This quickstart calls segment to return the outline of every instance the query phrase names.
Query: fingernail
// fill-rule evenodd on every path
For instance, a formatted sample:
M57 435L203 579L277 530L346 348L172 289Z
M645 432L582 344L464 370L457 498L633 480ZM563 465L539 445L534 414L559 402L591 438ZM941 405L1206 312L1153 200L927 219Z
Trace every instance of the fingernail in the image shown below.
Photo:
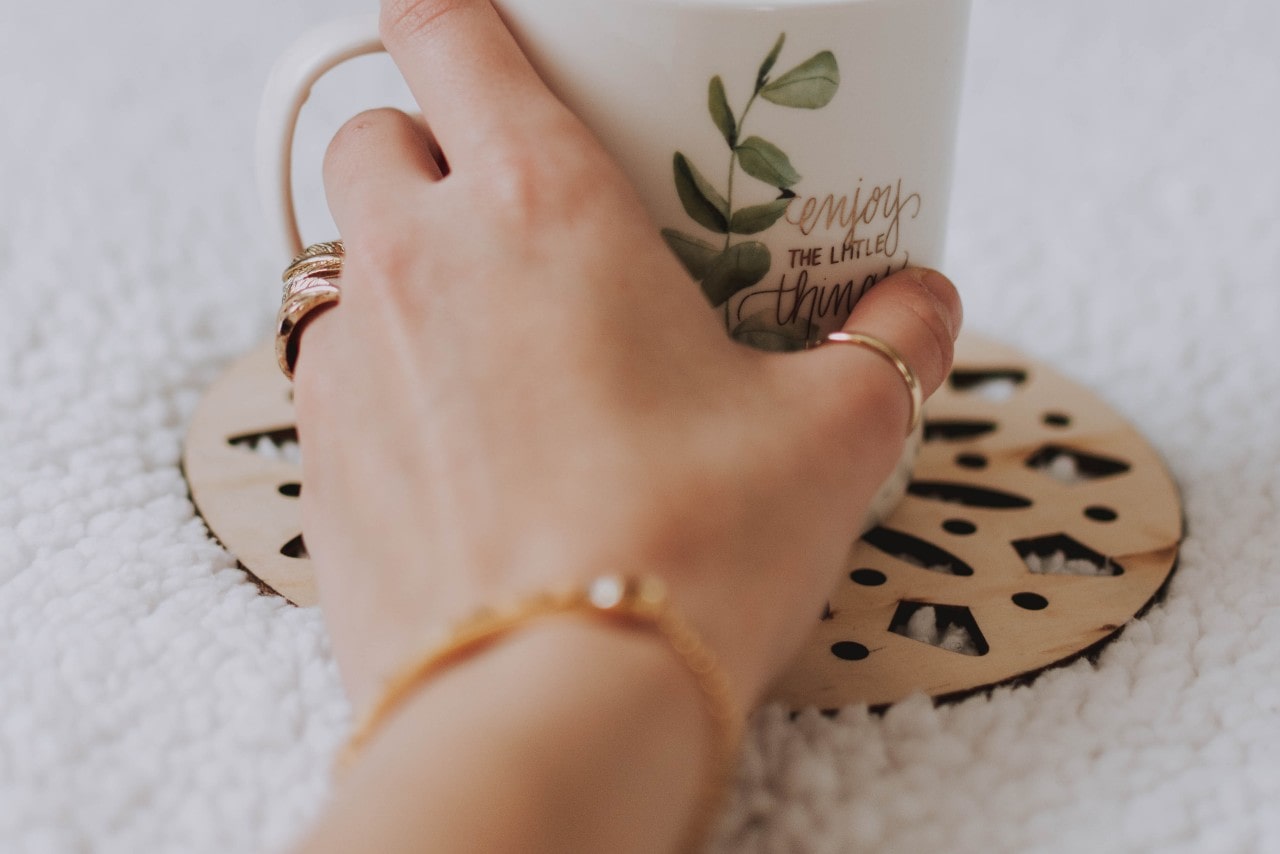
M937 300L943 310L944 320L954 341L957 338L963 324L963 306L955 286L947 277L935 270L925 268L921 270L920 282Z

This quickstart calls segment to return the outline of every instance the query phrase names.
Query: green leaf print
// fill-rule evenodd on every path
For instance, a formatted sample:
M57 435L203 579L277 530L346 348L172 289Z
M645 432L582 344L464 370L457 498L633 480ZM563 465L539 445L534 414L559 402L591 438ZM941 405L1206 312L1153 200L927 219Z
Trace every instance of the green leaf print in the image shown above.
M838 65L834 56L830 51L823 51L764 86L760 91L760 96L773 103L793 108L816 109L826 106L836 94L840 81Z
M783 189L790 187L800 180L800 176L793 167L787 155L775 145L757 136L752 136L737 146L738 163L746 173L770 185Z
M730 231L735 234L750 235L765 231L784 215L790 203L790 199L778 199L767 203L741 208L733 214L730 225Z
M771 256L767 247L755 240L733 245L715 261L702 283L703 290L713 306L719 306L727 302L735 293L759 283L771 267Z
M676 192L685 211L695 223L724 238L721 246L676 229L662 229L662 237L714 306L723 307L725 328L737 339L767 349L796 349L806 343L808 330L765 324L765 320L750 318L733 327L730 299L739 292L761 282L773 264L769 247L755 239L733 244L734 235L755 235L771 229L785 214L796 194L791 188L802 179L787 154L775 144L759 136L751 136L740 142L752 107L761 99L781 106L810 109L824 107L834 96L840 81L837 63L831 51L822 51L774 80L769 78L786 44L786 34L782 32L758 69L754 87L741 112L735 115L723 79L717 74L710 79L707 90L707 105L710 118L728 146L727 173L723 195L682 152L676 151L672 162ZM739 171L779 191L778 197L771 201L734 207L735 183ZM755 198L764 196L756 187Z
M726 93L723 82L719 76L714 76L709 84L708 103L709 111L714 122L730 146L736 145L737 137L737 127L731 108L728 103Z
M688 160L682 153L676 152L673 163L677 192L684 208L690 217L703 226L717 233L726 234L728 230L729 208L728 203Z
M774 67L784 45L786 37L785 32L779 36L774 46L763 62L758 72L756 88L758 91L767 81L767 77L769 73Z

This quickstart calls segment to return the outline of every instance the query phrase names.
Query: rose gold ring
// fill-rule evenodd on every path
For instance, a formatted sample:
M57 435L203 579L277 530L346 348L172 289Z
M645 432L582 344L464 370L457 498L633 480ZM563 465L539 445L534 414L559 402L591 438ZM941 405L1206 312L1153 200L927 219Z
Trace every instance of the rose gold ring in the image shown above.
M282 304L277 317L275 346L278 363L286 378L292 381L299 350L301 335L305 327L320 314L337 304L340 299L340 289L330 280L309 278L302 280L302 286L292 293Z
M344 243L340 240L310 244L300 253L291 260L289 267L291 268L295 265L308 259L320 255L330 255L345 256L345 250ZM288 269L286 269L286 279L288 276Z
M907 435L913 434L920 422L923 404L923 392L918 377L898 351L881 339L862 333L838 331L829 334L823 343L838 343L862 347L872 350L890 362L905 382L910 399L910 415Z
M291 264L282 277L282 281L286 283L294 279L305 276L312 276L322 278L335 278L341 274L344 259L343 255L336 253L324 253L305 258Z
M284 286L281 305L278 313L275 346L278 363L285 376L292 381L299 350L302 331L307 324L321 313L337 304L340 299L339 282L345 257L345 249L341 240L310 245L291 261L283 274Z

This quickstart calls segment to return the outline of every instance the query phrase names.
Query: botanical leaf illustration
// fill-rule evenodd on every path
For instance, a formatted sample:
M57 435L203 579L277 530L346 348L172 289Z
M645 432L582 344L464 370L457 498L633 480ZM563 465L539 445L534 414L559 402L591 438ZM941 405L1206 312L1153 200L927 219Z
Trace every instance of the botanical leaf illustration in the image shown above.
M759 70L757 77L757 90L761 88L767 80L767 76L774 66L780 54L785 42L786 34L782 33L772 49L763 62Z
M672 162L677 193L686 213L698 224L725 238L722 247L675 229L664 229L661 235L691 276L700 282L705 294L714 306L723 306L726 331L743 341L768 349L794 349L805 344L810 330L766 324L764 319L749 319L733 327L730 300L735 294L760 282L768 274L772 261L769 247L755 239L733 245L733 235L754 235L768 230L783 217L796 193L790 188L802 179L785 153L778 146L756 135L739 142L751 109L760 98L782 106L815 109L830 103L839 85L839 72L834 55L825 50L772 81L769 77L786 43L786 33L782 33L759 67L753 92L738 116L730 106L723 80L718 74L709 80L707 101L709 115L729 148L726 189L724 195L679 151ZM746 174L780 191L773 201L733 209L735 178L739 165Z
M782 189L789 187L799 181L801 176L796 172L786 154L775 145L757 136L752 136L736 147L739 163L745 172L755 178Z
M721 234L728 233L729 204L725 199L693 166L682 153L677 152L674 157L674 170L677 192L684 208L688 215L701 225Z
M793 352L806 349L816 336L808 321L802 319L797 323L784 326L778 324L772 310L767 309L746 318L731 331L732 337L739 342L758 349L777 352Z
M719 306L727 302L734 294L759 282L767 273L771 265L771 256L767 247L755 240L730 246L715 262L702 283L705 294L714 306Z
M829 51L823 51L764 86L760 91L760 96L773 103L794 108L816 109L826 106L834 97L840 82L838 66L834 55Z
M695 280L701 281L709 272L722 253L720 249L700 239L683 233L676 229L662 229L661 234L667 244L677 256L685 268Z
M734 116L728 102L723 82L719 76L714 76L709 84L708 103L709 111L714 122L720 130L726 141L731 147L736 145L738 132Z
M790 199L778 199L764 204L751 206L740 209L734 213L731 220L730 229L731 233L747 235L759 233L769 228L784 215L790 203Z

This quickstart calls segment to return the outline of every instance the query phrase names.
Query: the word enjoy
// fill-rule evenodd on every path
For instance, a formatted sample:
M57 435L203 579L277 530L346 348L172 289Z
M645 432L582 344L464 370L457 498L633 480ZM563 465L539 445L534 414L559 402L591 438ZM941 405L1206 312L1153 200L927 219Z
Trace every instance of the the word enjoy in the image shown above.
M858 235L860 227L869 226L880 232L874 240L874 253L892 257L897 254L901 233L901 223L904 216L913 219L919 215L923 202L918 192L904 193L901 178L897 182L867 187L860 178L852 194L837 196L831 193L824 197L810 196L791 201L784 219L808 237L821 226L829 231L838 227L844 229L842 245L846 250L858 254L845 257L856 257L870 253L871 246L863 246Z

